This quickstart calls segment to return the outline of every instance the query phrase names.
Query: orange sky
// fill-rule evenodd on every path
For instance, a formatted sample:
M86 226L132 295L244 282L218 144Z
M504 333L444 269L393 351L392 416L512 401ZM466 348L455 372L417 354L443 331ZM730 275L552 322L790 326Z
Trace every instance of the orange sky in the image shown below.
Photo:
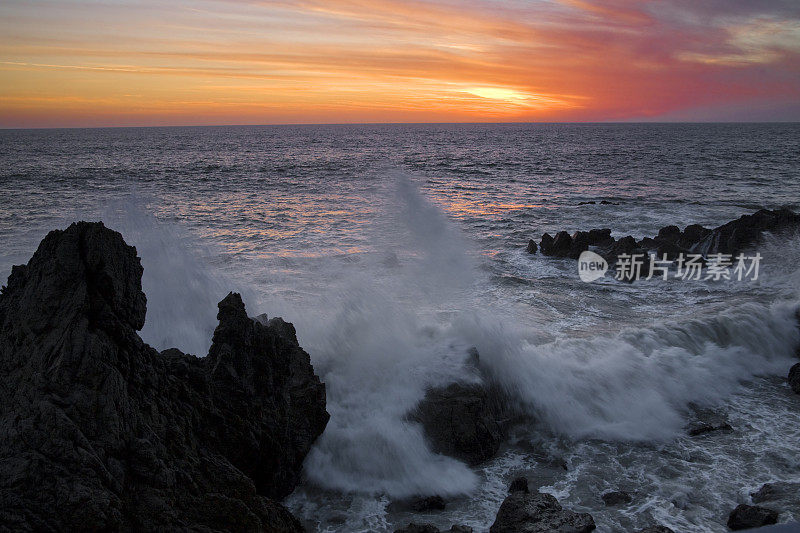
M216 0L159 2L115 0L4 0L0 6L0 127L385 122L676 120L800 120L800 2L769 0L596 1L592 0L284 0L280 1Z

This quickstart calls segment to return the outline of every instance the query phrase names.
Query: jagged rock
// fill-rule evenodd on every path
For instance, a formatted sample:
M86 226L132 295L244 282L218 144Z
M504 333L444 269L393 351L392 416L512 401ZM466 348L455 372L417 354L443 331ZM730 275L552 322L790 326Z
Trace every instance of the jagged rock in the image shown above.
M18 531L120 530L303 531L300 523L276 501L294 490L305 454L327 423L324 386L314 374L307 354L299 347L289 325L276 323L265 326L247 316L239 294L229 294L219 305L218 323L208 357L198 358L173 349L159 353L142 341L136 332L145 324L146 299L141 288L142 268L134 247L126 245L121 235L97 223L82 222L47 235L27 265L14 267L0 298L0 524Z
M681 231L677 226L673 225L669 225L661 228L657 234L656 239L662 240L670 242L677 243L681 235Z
M548 256L552 255L554 239L552 236L547 233L544 233L541 239L539 248L540 248L542 254Z
M537 252L537 245L535 241L531 239L530 239L527 245L526 251L530 254L536 254Z
M762 233L767 231L775 233L800 229L800 215L786 209L771 210L762 209L750 215L746 215L716 228L690 247L692 251L706 255L719 253L735 255L758 242Z
M800 394L800 363L795 363L790 369L788 376L788 382L791 388L794 393Z
M731 513L727 522L727 526L732 530L741 530L754 528L778 523L777 522L779 513L771 509L763 507L740 504Z
M651 526L640 530L636 533L675 533L672 529L662 525Z
M610 491L612 492L603 493L601 497L606 506L614 506L626 504L632 502L632 497L627 492L621 491Z
M557 233L553 241L550 254L559 257L568 257L572 244L572 238L565 230Z
M494 456L498 451L503 435L496 411L485 388L477 384L453 383L445 387L430 389L410 417L422 424L426 435L432 446L433 451L462 460L471 465L477 464Z
M520 491L525 493L529 493L529 489L528 482L527 478L521 476L514 479L509 486L509 493L517 492Z
M587 513L577 513L564 509L552 495L544 493L526 493L522 491L515 491L505 498L490 529L490 533L541 533L555 531L566 533L587 533L595 529L594 519Z
M638 253L645 255L650 251L654 251L661 259L665 254L669 260L675 260L679 255L692 253L706 256L719 253L735 255L758 242L764 232L775 233L800 230L800 215L787 209L769 210L763 209L750 215L746 215L713 229L705 228L699 225L688 225L682 233L676 225L662 227L654 238L646 237L637 242L631 235L617 240L610 237L610 229L607 237L603 239L590 238L590 233L599 231L584 232L578 231L570 237L565 231L559 232L554 240L548 233L543 236L539 247L543 255L549 256L577 258L581 252L592 246L597 246L597 252L611 264L616 263L618 255Z

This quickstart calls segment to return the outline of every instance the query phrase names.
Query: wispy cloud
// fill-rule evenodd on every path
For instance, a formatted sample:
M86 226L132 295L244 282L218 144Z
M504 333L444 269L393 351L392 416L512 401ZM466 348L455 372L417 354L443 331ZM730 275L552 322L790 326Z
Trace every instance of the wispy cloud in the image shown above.
M9 0L0 5L0 125L163 123L173 121L250 123L281 122L448 120L614 120L654 118L692 109L730 109L755 101L794 102L800 92L800 11L796 2L727 0L655 2L631 0L539 0L533 1L457 0L180 0L166 6L153 0L142 2L37 1Z

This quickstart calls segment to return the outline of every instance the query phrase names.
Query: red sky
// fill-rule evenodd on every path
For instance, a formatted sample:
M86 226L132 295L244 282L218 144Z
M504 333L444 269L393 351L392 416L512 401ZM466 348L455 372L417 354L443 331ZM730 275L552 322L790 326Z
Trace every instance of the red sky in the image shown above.
M0 6L0 127L389 122L705 120L800 120L800 2L765 0L596 1L592 0L284 0L280 1L212 0L170 2L111 0L5 0Z

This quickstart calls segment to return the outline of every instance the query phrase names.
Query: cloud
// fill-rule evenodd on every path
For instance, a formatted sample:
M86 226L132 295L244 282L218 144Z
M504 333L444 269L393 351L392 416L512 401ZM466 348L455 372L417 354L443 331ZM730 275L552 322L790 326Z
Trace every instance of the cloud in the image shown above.
M239 110L248 121L402 120L410 109L417 120L564 120L620 120L675 116L683 110L724 110L753 101L773 101L794 112L790 96L800 94L800 9L797 2L728 0L724 1L544 0L536 2L480 0L283 0L279 1L233 0L178 1L166 7L152 0L134 8L126 4L81 1L32 3L12 0L0 6L0 116L22 117L20 109L50 111L56 118L58 95L70 102L70 121L94 97L110 115L130 110L129 94L136 94L142 116L162 112L181 117L181 105L214 120Z

